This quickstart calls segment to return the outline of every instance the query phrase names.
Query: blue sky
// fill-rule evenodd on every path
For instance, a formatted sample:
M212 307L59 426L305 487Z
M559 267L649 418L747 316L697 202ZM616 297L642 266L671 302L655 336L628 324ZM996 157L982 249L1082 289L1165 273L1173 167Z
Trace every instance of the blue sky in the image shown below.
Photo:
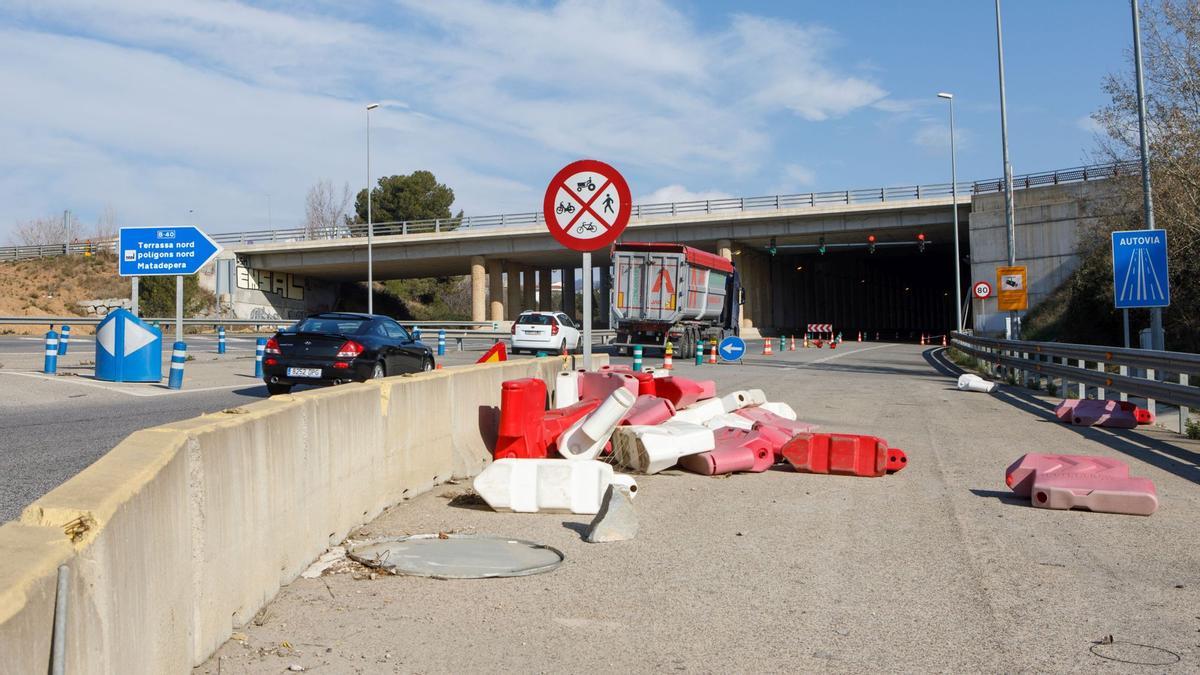
M184 225L190 218L211 232L301 225L307 188L323 179L358 190L365 181L364 104L385 102L372 116L372 169L377 176L429 169L456 191L456 207L475 215L536 210L547 180L565 163L584 156L605 160L623 170L638 201L772 194L948 181L947 110L937 91L956 95L960 180L1000 175L999 117L993 6L990 0L692 3L651 0L533 2L429 1L358 3L318 0L252 2L131 0L7 0L0 8L0 188L0 243L18 222L72 210L86 227L108 208L122 225ZM1102 79L1125 66L1131 39L1128 0L1007 0L1003 5L1011 156L1016 174L1086 164L1096 133L1088 116L1104 102Z

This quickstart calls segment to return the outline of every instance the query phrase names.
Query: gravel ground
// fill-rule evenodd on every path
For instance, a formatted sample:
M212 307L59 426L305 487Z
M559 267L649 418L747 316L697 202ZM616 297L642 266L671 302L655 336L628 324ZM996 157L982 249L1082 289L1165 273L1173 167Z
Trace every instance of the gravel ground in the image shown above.
M796 474L782 467L763 473L710 478L674 471L638 479L639 536L628 542L587 545L580 536L590 517L565 514L505 514L461 502L469 484L445 485L388 511L355 535L363 537L446 531L495 534L537 541L561 549L567 561L551 573L523 578L451 581L378 575L355 564L340 564L318 579L298 579L195 672L277 673L294 666L326 673L653 671L752 672L1074 671L1195 672L1200 666L1200 548L1196 544L1200 446L1162 430L1106 431L1065 427L1049 419L1051 402L1022 391L988 395L957 392L939 350L903 345L848 344L836 352L812 350L749 359L744 366L681 366L680 373L716 378L721 391L757 385L827 430L878 434L909 453L909 467L898 474L876 479ZM1002 481L1005 467L1025 451L1098 454L1121 458L1157 484L1161 510L1150 518L1036 509L1009 494ZM1093 654L1164 664L1156 668L1106 659Z

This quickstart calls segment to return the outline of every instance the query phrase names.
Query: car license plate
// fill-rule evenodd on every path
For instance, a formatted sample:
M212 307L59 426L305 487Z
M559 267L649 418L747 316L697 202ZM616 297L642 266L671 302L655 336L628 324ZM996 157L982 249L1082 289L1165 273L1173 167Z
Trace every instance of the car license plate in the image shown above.
M320 378L322 375L322 370L319 368L301 368L289 367L286 371L287 376L291 377L314 378Z

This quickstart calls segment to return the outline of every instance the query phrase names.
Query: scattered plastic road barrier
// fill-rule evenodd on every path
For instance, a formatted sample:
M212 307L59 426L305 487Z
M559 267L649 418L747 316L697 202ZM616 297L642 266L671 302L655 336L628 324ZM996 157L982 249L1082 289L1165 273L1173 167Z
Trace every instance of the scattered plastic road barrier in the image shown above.
M1006 470L1006 483L1017 495L1029 496L1033 507L1066 510L1076 508L1090 511L1150 516L1157 510L1158 502L1155 486L1149 478L1129 477L1127 465L1119 461L1097 456L1067 455L1049 455L1030 453L1020 458Z
M559 454L570 460L591 460L598 456L605 446L620 421L628 412L636 400L636 396L627 389L619 388L612 392L600 405L596 410L576 422L558 438L557 447Z
M715 398L695 403L683 409L677 409L676 415L672 421L677 421L690 423L698 425L702 425L713 418L724 414L724 408L720 400Z
M713 431L698 425L673 419L664 423L653 426L630 426L618 427L613 435L614 455L618 463L645 474L657 473L674 465L684 456L712 450L715 446Z
M773 427L787 434L789 439L799 433L811 433L817 431L819 426L798 421L777 414L761 406L752 406L737 410L735 414L744 417L762 425Z
M171 389L181 389L183 384L184 370L187 354L186 352L187 348L185 343L181 341L173 343L173 348L169 373L168 386Z
M677 376L671 376L659 379L655 385L656 395L668 399L678 408L684 408L698 401L714 398L716 394L715 382L711 380L693 380Z
M1150 411L1127 401L1085 399L1066 399L1056 406L1055 414L1060 421L1081 426L1098 426L1114 428L1134 428L1139 425L1153 423L1154 417Z
M579 373L575 371L563 371L557 374L554 398L554 408L565 408L579 402L579 398L578 383Z
M907 464L906 454L901 450L888 447L886 441L875 436L842 434L809 433L796 435L782 448L782 455L797 471L807 473L832 474L868 477L876 477L903 469Z
M596 372L592 372L580 370L578 374L577 386L578 398L582 400L603 400L610 396L613 391L624 387L634 396L638 395L639 384L632 372L624 372L615 370Z
M789 404L781 402L771 402L769 401L758 406L761 409L772 413L778 416L791 421L795 421L798 417L795 411Z
M754 406L761 405L767 402L764 392L760 389L754 389L750 390L737 390L720 398L725 412L729 413L750 406Z
M657 425L670 419L675 415L676 409L669 400L650 395L640 395L620 422L621 425Z
M545 458L549 456L563 431L595 410L600 404L600 400L590 400L549 411L545 410L546 384L541 378L522 378L503 382L501 386L501 406L497 440L493 453L494 459L515 458Z
M755 423L751 420L743 416L737 415L733 413L723 413L705 421L702 426L715 430L726 428L734 428L748 431L754 428Z
M990 393L994 391L998 388L998 383L988 381L976 375L967 373L960 376L957 382L957 389L965 391L970 391L986 393Z
M631 495L614 483L609 485L603 498L601 508L590 525L583 539L590 543L602 543L629 540L636 536L638 529L638 522Z
M652 396L657 396L657 385L654 369L647 369L642 371L634 372L633 377L637 380L638 384L637 396L647 395Z
M473 481L473 489L495 510L527 513L542 512L567 512L592 515L598 512L604 492L615 479L613 467L606 463L593 460L541 459L499 459L487 466ZM623 479L620 484L628 486L631 480ZM636 483L632 483L633 487L631 494L636 494Z
M1018 496L1030 496L1036 474L1049 475L1053 474L1090 475L1111 478L1127 478L1129 474L1129 466L1121 460L1098 456L1029 453L1024 455L1006 469L1005 484Z
M218 326L217 331L218 338L217 341L217 354L225 354L227 349L226 338L226 331L224 326Z
M350 549L347 554L352 559L364 565L398 575L420 576L441 579L472 579L526 576L548 572L558 567L566 557L557 549L532 542L503 537L479 535L437 533L390 538L361 544Z
M264 376L263 369L263 360L267 339L265 338L257 338L256 343L255 366L255 377L260 379Z
M58 351L58 336L55 331L51 330L45 334L45 351L43 372L46 374L56 374Z
M688 470L705 475L720 475L737 472L763 472L775 463L775 455L771 441L758 432L734 428L724 428L714 432L714 449L704 453L682 457L679 461L680 466Z
M58 355L62 356L68 354L70 338L70 326L64 324L61 328L61 334L58 349Z

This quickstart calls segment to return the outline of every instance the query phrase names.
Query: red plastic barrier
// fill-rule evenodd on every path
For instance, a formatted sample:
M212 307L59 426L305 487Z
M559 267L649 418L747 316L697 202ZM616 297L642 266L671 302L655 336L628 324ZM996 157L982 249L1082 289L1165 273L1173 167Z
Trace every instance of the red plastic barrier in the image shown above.
M738 472L763 472L775 463L775 457L769 440L757 431L725 427L714 432L715 449L708 452L680 457L679 465L688 470L705 475L717 475Z
M546 384L539 378L525 378L502 382L500 422L497 441L493 454L494 459L511 458L545 458L551 456L556 440L567 428L599 406L601 400L587 400L565 408L546 411Z
M1154 420L1153 412L1126 401L1083 399L1066 399L1056 406L1055 415L1061 421L1080 426L1100 426L1114 428L1134 428L1141 424L1151 424Z
M597 400L602 401L618 388L625 387L636 396L639 388L638 381L632 374L613 371L597 372L579 371L578 388L580 401L591 400Z
M716 384L713 380L698 381L676 376L659 378L655 384L656 395L669 400L678 410L698 401L716 397Z
M1036 475L1096 476L1106 478L1127 478L1129 474L1129 466L1121 460L1098 456L1028 453L1006 468L1005 483L1018 496L1030 496Z
M758 433L768 442L772 453L776 460L782 459L782 447L796 434L790 434L779 427L756 422L753 428Z
M896 449L890 449L884 440L874 436L816 433L803 433L797 435L784 446L782 453L785 459L799 472L873 477L882 476L890 470L898 470L907 465L907 459L903 452Z
M656 380L651 372L643 372L630 373L638 382L637 396L657 396L656 389Z
M656 425L666 421L675 415L676 410L669 400L649 395L640 395L620 423L624 425Z

